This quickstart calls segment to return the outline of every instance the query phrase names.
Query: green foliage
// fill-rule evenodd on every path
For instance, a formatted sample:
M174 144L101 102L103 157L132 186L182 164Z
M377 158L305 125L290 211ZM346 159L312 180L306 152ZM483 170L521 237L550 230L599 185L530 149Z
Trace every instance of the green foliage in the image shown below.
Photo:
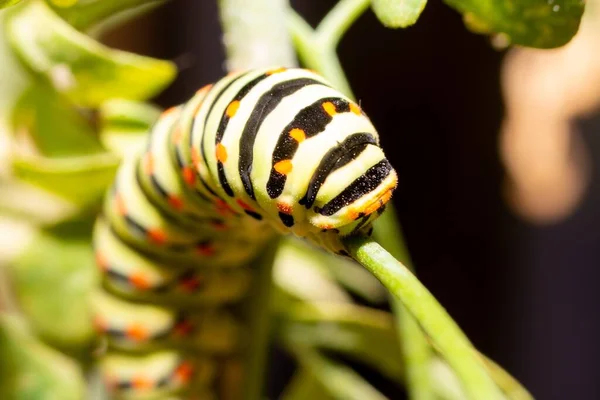
M81 112L77 110L64 98L43 83L38 83L28 87L14 107L12 119L13 123L13 131L18 135L26 135L34 142L36 150L42 155L49 157L69 157L75 155L81 155L98 153L105 151L95 136L94 130L88 119Z
M507 35L509 43L538 48L552 48L564 45L576 34L584 10L585 0L445 0L448 4L462 13L468 26L477 32L486 33L501 33Z
M474 32L489 34L504 34L509 43L538 48L552 48L564 45L576 34L585 5L585 0L445 0L446 3L463 14L466 25ZM426 4L426 0L371 0L373 10L383 25L393 28L402 28L415 24Z
M87 349L94 336L91 311L87 300L92 288L99 283L90 242L91 230L90 223L83 220L75 220L52 228L40 231L23 254L14 261L9 271L20 307L35 331L49 342L62 348L77 351Z
M311 347L335 351L352 357L365 363L378 370L389 378L398 382L403 380L402 356L394 330L392 318L389 313L349 304L334 304L330 302L318 302L316 303L301 303L280 311L281 322L279 326L278 336L285 342L296 346Z
M43 1L31 0L17 9L10 17L7 24L7 33L13 48L28 67L45 78L58 91L77 104L89 107L97 107L105 101L115 97L136 100L142 100L154 96L174 79L177 70L172 63L141 56L126 52L109 49L72 28L53 12Z
M24 181L56 194L84 208L98 203L113 179L119 163L119 158L109 153L96 154L70 157L66 158L52 158L37 156L26 156L16 157L13 161L13 169L15 176Z
M93 29L95 32L109 28L119 23L136 16L141 13L145 12L166 2L166 0L86 0L82 1L66 0L50 0L56 12L73 27L78 30L88 30Z
M125 157L138 149L143 145L151 127L160 115L160 109L150 104L118 99L105 102L99 109L100 123L100 139L105 148L117 155Z
M36 340L16 318L0 314L0 377L0 398L14 400L79 400L85 397L85 386L83 378L79 369L75 363L63 355L44 344Z
M20 2L22 0L0 0L0 8L8 7L16 4Z
M382 23L384 26L392 28L404 28L414 24L417 20L424 9L427 2L427 0L371 0L372 4L372 8L377 17Z
M321 386L332 399L343 400L385 400L386 398L376 389L357 373L350 368L334 361L309 348L304 348L300 347L294 349L294 355L299 362L302 368L309 372L316 381L317 384Z

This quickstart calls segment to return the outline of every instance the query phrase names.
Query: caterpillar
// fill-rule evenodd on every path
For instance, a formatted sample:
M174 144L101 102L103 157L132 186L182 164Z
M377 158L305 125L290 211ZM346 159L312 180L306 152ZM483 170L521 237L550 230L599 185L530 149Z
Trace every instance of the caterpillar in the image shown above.
M383 211L397 184L397 175L380 147L375 127L357 104L333 88L324 78L309 70L277 67L233 73L199 90L186 104L166 110L151 130L146 145L121 164L94 228L95 260L102 274L102 286L93 296L94 323L108 346L99 363L102 378L113 397L128 399L163 398L174 395L197 399L238 398L231 390L231 382L243 377L242 354L251 341L246 334L243 312L255 267L252 263L274 235L292 233L336 253L348 256L340 238L347 235L370 234L372 221Z

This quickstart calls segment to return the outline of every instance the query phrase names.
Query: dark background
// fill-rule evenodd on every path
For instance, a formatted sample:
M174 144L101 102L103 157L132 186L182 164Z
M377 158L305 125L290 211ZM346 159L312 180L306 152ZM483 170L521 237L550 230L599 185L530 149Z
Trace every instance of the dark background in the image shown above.
M481 351L500 363L540 399L600 399L600 370L596 364L600 351L596 342L600 335L598 272L600 253L600 191L595 178L581 206L572 216L551 226L537 227L520 220L506 207L502 195L503 170L498 155L498 133L503 113L499 74L503 53L493 50L486 38L466 31L459 14L439 2L431 2L416 25L403 31L383 28L370 11L360 18L341 42L339 55L356 95L381 134L384 149L400 175L400 186L394 199L419 276ZM107 41L122 48L177 61L182 70L178 79L157 101L165 106L183 102L204 84L219 79L224 73L216 1L175 0L108 36ZM296 0L291 3L314 26L336 2L332 0ZM600 151L600 139L597 134L600 118L578 122L591 149L594 177L599 168L594 158ZM271 392L275 393L290 370L286 357L277 352L273 357ZM391 398L402 398L401 391L390 385L385 391Z

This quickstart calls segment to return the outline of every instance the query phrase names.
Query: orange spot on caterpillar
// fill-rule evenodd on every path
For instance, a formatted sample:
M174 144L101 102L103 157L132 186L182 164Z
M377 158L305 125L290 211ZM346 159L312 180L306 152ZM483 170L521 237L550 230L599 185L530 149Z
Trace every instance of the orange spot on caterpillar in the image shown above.
M281 68L274 69L267 72L266 71L266 75L270 76L271 75L283 72L287 70L287 68L283 67L279 67Z
M98 316L96 316L93 320L93 324L95 329L100 333L105 332L107 329L107 325L105 321L102 317Z
M334 104L330 102L324 102L322 105L323 108L326 113L332 117L336 115L337 112Z
M282 202L278 202L277 205L278 211L283 213L286 214L291 215L293 211L293 207L289 204Z
M185 362L178 366L178 367L174 373L175 377L181 382L186 383L190 381L193 373L193 367L190 362Z
M244 209L244 210L253 211L255 210L248 204L242 200L241 199L237 199L236 201L238 205Z
M223 230L227 229L227 226L225 222L223 221L215 221L211 222L211 224L212 227L217 230Z
M101 252L96 252L95 255L95 260L96 264L99 268L101 271L106 272L108 268L108 264L106 259L103 254L99 253Z
M196 245L196 249L197 253L203 256L212 256L215 252L215 251L214 247L210 244L201 244L197 246Z
M359 217L360 213L358 211L354 210L348 210L346 215L349 220L355 220Z
M233 210L224 200L220 199L216 199L214 205L215 203L215 208L218 214L222 216L226 216L229 214L236 214Z
M136 376L131 379L131 385L137 390L145 390L149 389L153 387L153 384L151 380L146 378L142 376Z
M356 104L354 103L350 103L350 108L351 112L352 112L357 115L361 115L361 111L360 107Z
M225 147L225 146L220 143L218 143L216 147L216 157L219 162L224 163L226 162L227 158L227 151Z
M112 393L116 392L118 388L118 380L115 378L107 374L103 377L103 381L106 388L108 388L108 391Z
M138 324L134 324L127 328L126 333L127 337L133 340L140 341L145 339L148 337L148 333L146 329L140 325Z
M187 278L180 281L180 287L186 292L192 292L196 290L200 285L201 283L201 279L196 276L192 276L194 277Z
M144 154L143 161L143 169L145 174L148 175L152 175L153 171L153 158L151 153L148 152Z
M192 147L191 156L193 165L197 168L198 168L201 162L201 159L199 151L196 147Z
M176 196L169 196L168 201L169 205L177 210L181 210L183 207L183 200L180 198Z
M161 118L168 116L168 115L173 113L177 108L178 107L171 107L163 111L163 112L160 117Z
M208 84L204 86L195 92L197 93L195 94L202 94L208 91L212 86L212 84Z
M193 327L189 320L184 320L176 325L172 333L176 336L186 336L192 331Z
M125 203L120 195L116 194L115 193L114 200L115 204L115 208L119 216L124 216L127 214L127 210L125 204Z
M304 130L297 128L293 128L295 129L290 130L289 135L291 137L299 143L303 142L306 138L306 134L305 134Z
M147 235L149 239L155 243L159 244L163 244L166 240L166 235L162 230L158 229L151 229L147 231Z
M190 186L194 185L195 181L195 175L192 169L188 166L184 166L182 169L182 175L185 182Z
M182 135L182 131L179 125L177 125L174 129L171 135L172 142L174 145L178 145L180 143Z
M234 101L232 101L228 106L225 113L226 114L228 118L232 118L236 113L239 108L240 104L240 101L236 100Z
M283 175L285 175L289 174L292 170L293 166L291 160L283 160L278 162L274 165L274 169L279 173Z
M129 282L134 286L139 289L147 289L150 285L147 279L144 275L140 273L132 274L129 278Z
M393 186L392 188L390 188L374 202L368 206L366 207L364 211L365 215L368 215L374 212L387 203L391 198L393 190Z

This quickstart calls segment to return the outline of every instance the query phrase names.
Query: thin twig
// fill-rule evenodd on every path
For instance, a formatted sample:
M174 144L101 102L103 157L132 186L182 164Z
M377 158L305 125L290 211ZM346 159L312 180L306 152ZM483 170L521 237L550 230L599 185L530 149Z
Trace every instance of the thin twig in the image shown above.
M334 50L345 33L354 23L370 6L370 0L340 0L336 5L325 17L316 29L316 34L323 47L329 49Z
M346 246L352 256L379 279L390 292L401 302L420 324L436 346L440 353L456 373L460 380L467 394L473 399L499 400L504 398L500 390L491 378L482 360L468 339L444 309L431 294L407 268L372 239L363 237L350 237L345 239Z

